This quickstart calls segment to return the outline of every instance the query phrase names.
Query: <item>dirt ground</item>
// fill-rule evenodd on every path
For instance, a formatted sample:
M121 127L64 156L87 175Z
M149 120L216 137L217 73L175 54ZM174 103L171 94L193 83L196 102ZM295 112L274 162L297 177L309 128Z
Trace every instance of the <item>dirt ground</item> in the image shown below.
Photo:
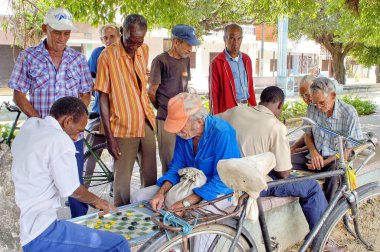
M361 205L359 209L359 224L361 228L361 232L363 237L374 246L373 250L368 250L371 251L380 252L380 195L375 199L369 199L364 202ZM337 227L332 233L333 240L340 245L347 245L348 250L346 251L353 252L358 252L367 251L364 246L364 245L356 241L354 237L351 236L344 227L342 221L340 221L337 226ZM287 252L294 252L298 250L302 244L302 242L284 250Z

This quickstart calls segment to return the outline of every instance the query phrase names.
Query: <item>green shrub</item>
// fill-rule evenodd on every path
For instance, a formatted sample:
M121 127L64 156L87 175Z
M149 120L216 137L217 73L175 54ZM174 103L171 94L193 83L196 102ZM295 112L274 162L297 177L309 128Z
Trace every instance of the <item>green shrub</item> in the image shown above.
M6 140L8 137L10 133L11 129L11 125L7 124L3 124L2 126L0 123L0 139L2 139ZM14 132L12 138L11 137L12 141L15 137L16 135L16 132Z
M345 95L338 98L356 108L357 111L360 116L364 115L368 115L372 114L376 112L376 105L373 101L364 99L362 97L350 95Z
M303 117L307 116L306 115L306 111L307 107L306 103L304 103L302 99L298 99L295 101L285 101L285 103L282 109L280 120L283 121L290 118Z
M365 99L357 95L346 95L338 97L339 99L353 106L358 112L359 116L368 115L372 114L376 112L376 105L373 101ZM283 121L290 118L302 117L306 116L306 112L307 106L300 98L295 101L286 101L283 107L281 116L280 120Z

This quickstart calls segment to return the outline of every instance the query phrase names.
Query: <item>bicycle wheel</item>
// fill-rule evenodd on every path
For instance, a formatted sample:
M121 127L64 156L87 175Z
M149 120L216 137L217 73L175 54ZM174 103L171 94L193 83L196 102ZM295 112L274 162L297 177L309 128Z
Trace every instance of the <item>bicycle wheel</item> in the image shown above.
M212 224L208 226L201 226L194 229L187 237L188 251L195 252L202 251L213 251L217 252L228 251L233 240L236 231L237 230L227 225L219 224ZM138 251L173 252L178 252L183 251L182 246L183 236L178 234L168 239L166 233L162 231L145 243ZM244 251L257 251L255 243L247 236L247 232L245 229L239 238L235 251L243 252Z
M376 183L372 183L361 187L356 190L358 197L358 206L356 218L357 218L360 232L365 241L372 245L373 249L371 250L354 237L348 230L350 229L354 232L353 215L347 201L343 198L327 219L325 224L321 229L318 236L315 239L312 245L312 251L325 251L326 243L330 238L339 245L346 245L349 252L350 251L366 251L366 249L370 251L380 251L380 241L377 236L380 232L380 186Z
M89 188L90 191L100 197L109 201L112 196L112 183L114 179L112 170L113 164L113 157L109 154L106 143L102 143L97 145L93 147L84 154L84 164L83 175L84 185Z

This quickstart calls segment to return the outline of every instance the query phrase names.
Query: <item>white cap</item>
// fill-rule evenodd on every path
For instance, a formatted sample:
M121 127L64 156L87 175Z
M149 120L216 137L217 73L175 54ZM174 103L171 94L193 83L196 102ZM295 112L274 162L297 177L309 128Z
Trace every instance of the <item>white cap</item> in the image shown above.
M44 20L44 24L48 25L55 30L67 30L76 31L77 29L73 24L73 20L72 15L70 12L63 8L51 8L47 13Z

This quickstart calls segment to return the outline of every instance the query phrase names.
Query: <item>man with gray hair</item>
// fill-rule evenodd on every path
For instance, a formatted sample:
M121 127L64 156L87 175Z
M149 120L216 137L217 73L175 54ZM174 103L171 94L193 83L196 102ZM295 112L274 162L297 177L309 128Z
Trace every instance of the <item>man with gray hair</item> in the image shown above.
M315 79L316 78L312 75L305 75L300 79L298 90L299 88L299 95L309 107L312 103L310 91L310 86ZM294 154L308 150L307 149L307 148L304 141L304 133L298 140L291 144L290 151L291 149L291 154Z
M221 113L231 108L239 105L248 106L255 106L256 102L254 89L252 69L252 63L250 58L247 54L240 52L240 49L243 38L243 31L240 25L234 24L230 24L224 27L224 35L225 49L212 60L209 73L209 98L211 115Z
M336 98L335 85L331 80L325 77L319 77L314 80L310 88L313 104L308 107L307 116L315 122L332 130L343 133L347 136L358 140L363 139L362 131L360 125L358 114L354 107ZM325 171L329 171L337 169L336 158L337 149L333 136L316 128L305 131L305 142L309 152L307 156L296 155L292 160L294 169L307 169L317 171L321 170ZM324 188L327 200L330 201L333 197L337 188L338 184L336 176L331 178L327 178L324 184ZM351 142L347 142L345 146L346 154L354 146Z
M169 100L168 107L168 115L165 121L164 128L166 131L177 134L173 158L172 162L170 163L168 172L158 180L157 185L142 189L136 192L131 195L131 202L133 202L150 199L153 210L158 210L163 208L167 192L180 181L179 169L189 167L193 167L202 171L207 178L206 183L202 186L193 188L190 195L168 207L175 209L182 207L188 207L203 200L209 201L214 199L221 195L227 194L233 192L220 179L216 166L220 159L239 158L240 154L235 131L227 122L222 119L209 115L203 106L202 102L196 94L180 93Z
M167 108L169 99L182 92L188 92L188 82L190 79L190 54L192 51L192 47L200 44L200 41L197 39L195 29L189 25L178 24L173 27L172 32L171 47L168 51L161 54L153 59L151 68L148 93L150 100L157 110L156 122L157 124L157 137L159 153L162 166L162 175L167 171L170 161L172 160L176 137L175 134L167 132L163 129L165 120L167 115Z

